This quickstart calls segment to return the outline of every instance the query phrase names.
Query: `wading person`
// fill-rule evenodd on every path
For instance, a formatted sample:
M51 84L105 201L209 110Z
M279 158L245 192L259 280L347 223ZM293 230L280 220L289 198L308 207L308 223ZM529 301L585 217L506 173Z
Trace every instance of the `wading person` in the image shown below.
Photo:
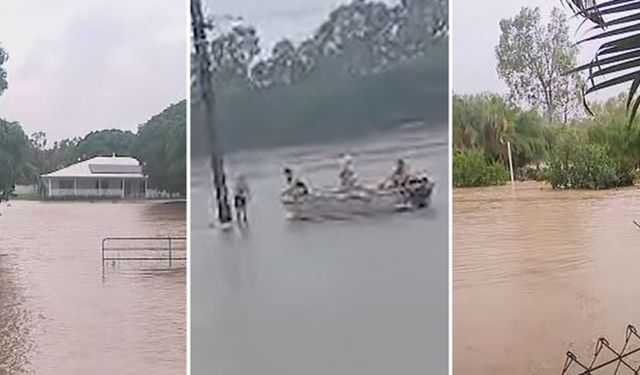
M247 210L247 206L250 196L250 191L248 185L244 176L241 175L237 178L234 190L234 206L236 214L236 219L238 223L248 223Z

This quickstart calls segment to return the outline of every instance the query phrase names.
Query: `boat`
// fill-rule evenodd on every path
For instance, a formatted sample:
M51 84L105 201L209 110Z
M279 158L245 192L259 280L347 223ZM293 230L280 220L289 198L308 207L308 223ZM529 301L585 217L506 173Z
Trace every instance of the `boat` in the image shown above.
M305 220L322 219L347 219L357 216L366 216L424 209L429 205L434 187L434 183L428 180L427 176L413 176L408 179L407 183L400 187L390 187L380 186L376 187L356 186L348 189L338 188L312 189L306 194L296 194L289 191L282 194L282 202L289 219Z

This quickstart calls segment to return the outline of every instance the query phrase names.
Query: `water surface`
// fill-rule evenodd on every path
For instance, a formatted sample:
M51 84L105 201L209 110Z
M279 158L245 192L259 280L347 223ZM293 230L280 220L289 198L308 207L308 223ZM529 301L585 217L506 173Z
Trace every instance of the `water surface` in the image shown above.
M126 374L185 374L186 362L186 289L184 265L170 268L162 264L108 264L104 271L101 266L100 243L104 236L185 236L185 204L144 203L32 202L14 200L9 208L3 203L0 219L0 374L85 374L89 375Z
M560 374L566 351L571 350L587 362L592 361L595 339L605 335L615 347L621 348L626 326L630 324L640 325L640 284L637 279L637 266L640 262L640 231L631 222L640 216L640 192L637 188L603 191L554 191L540 183L519 183L513 191L509 186L472 189L455 189L453 195L453 366L455 375L476 374Z
M447 306L448 146L446 132L419 132L415 131L331 146L309 146L231 155L228 168L230 176L245 173L254 195L249 208L250 228L226 233L208 227L208 175L205 160L194 160L192 164L191 362L193 374L287 375L350 375L357 374L378 375L420 373L447 374ZM344 221L310 222L288 222L278 199L282 183L280 173L285 163L293 166L312 186L336 184L339 158L341 152L351 152L361 180L376 182L390 172L397 157L405 157L415 169L427 169L437 184L432 205L424 212Z

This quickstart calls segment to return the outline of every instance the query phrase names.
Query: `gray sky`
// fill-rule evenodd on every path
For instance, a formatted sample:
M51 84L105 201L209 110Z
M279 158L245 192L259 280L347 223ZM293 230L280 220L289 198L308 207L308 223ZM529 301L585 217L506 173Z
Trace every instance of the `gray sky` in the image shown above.
M21 123L28 134L38 131L45 131L50 141L76 136L82 136L95 129L119 128L132 130L169 105L186 97L186 77L187 9L185 0L61 0L57 1L21 0L0 2L0 44L10 55L7 65L9 88L0 98L0 117Z
M541 8L543 17L547 19L553 7L558 7L569 12L560 0L493 0L489 1L467 0L453 0L453 15L451 39L453 60L452 65L453 89L456 94L469 94L485 92L492 92L507 93L507 89L496 73L495 47L498 43L500 34L499 23L501 19L508 18L515 16L523 6L533 7L537 6ZM579 62L591 61L597 45L588 45L580 48ZM603 99L629 88L625 85L589 96L593 99ZM577 40L585 34L583 29L578 30L579 19L570 19L572 36Z
M276 42L285 37L297 42L301 41L312 34L328 16L331 11L342 4L351 2L349 0L202 0L206 5L208 14L241 16L246 23L256 27L260 36L262 51L269 51ZM397 4L400 0L381 0L389 4Z

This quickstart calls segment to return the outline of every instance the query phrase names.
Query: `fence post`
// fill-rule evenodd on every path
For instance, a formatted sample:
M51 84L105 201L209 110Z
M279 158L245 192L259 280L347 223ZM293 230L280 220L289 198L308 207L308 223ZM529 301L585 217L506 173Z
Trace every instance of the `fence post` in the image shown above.
M172 239L173 238L169 237L169 264L170 268L172 264Z

